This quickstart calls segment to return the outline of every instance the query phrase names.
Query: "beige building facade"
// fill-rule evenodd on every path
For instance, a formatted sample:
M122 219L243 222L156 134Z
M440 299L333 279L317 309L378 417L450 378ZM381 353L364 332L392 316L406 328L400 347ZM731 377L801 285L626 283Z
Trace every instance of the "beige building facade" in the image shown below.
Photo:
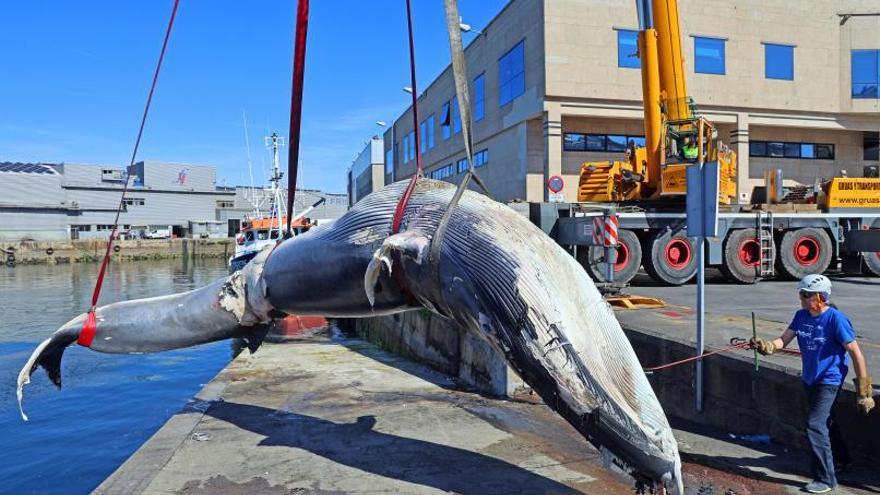
M738 195L741 202L748 202L753 187L762 184L765 169L781 169L786 180L808 184L846 172L850 176L861 176L879 164L877 154L880 108L877 85L880 48L880 16L860 15L880 12L880 3L867 0L679 0L687 88L699 112L716 123L721 139L738 153ZM643 137L641 78L631 41L638 27L634 2L601 0L511 0L485 28L469 42L465 50L475 120L473 128L477 170L497 200L545 201L548 197L546 182L551 175L563 176L565 200L576 201L579 170L582 162L623 159L625 143ZM422 149L415 149L411 108L404 112L384 135L385 184L410 177L415 169L415 154L420 152L427 176L457 182L462 176L464 152L451 71L449 67L418 96Z

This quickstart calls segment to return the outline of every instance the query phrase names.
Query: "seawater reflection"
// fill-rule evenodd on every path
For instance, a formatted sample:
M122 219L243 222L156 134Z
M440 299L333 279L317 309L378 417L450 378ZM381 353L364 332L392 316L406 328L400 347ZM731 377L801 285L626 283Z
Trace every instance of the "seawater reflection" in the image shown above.
M98 268L96 264L0 267L0 476L2 493L88 493L110 474L226 365L234 352L228 341L193 348L148 355L120 355L100 354L75 346L66 351L62 368L63 389L58 392L40 369L25 390L25 409L32 420L26 423L19 418L15 394L15 383L18 372L35 346L62 324L88 308ZM111 265L104 282L100 304L186 291L201 286L226 274L225 261L220 259L131 262Z

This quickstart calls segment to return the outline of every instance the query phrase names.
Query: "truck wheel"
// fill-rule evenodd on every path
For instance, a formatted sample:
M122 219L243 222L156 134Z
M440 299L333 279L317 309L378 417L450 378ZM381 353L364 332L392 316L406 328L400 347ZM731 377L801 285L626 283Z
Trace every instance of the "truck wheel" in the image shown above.
M832 257L832 244L828 235L824 230L816 228L801 228L787 231L783 235L777 254L776 267L780 275L789 279L798 280L809 274L821 274L828 268Z
M760 277L760 242L756 235L755 229L738 229L730 232L724 242L724 259L720 268L725 277L732 282L744 284L754 284Z
M672 231L667 229L657 233L646 245L643 254L642 264L649 276L659 283L666 285L681 285L693 278L697 270L696 259L696 247L694 241L686 236L684 230Z
M618 233L618 244L614 264L614 284L621 285L628 283L637 273L642 256L642 251L637 236L632 231L621 229ZM604 248L600 246L585 246L578 249L578 260L593 280L600 283L606 281L605 273L606 267L604 252Z
M880 252L863 252L862 257L864 262L862 268L863 274L871 276L880 277Z

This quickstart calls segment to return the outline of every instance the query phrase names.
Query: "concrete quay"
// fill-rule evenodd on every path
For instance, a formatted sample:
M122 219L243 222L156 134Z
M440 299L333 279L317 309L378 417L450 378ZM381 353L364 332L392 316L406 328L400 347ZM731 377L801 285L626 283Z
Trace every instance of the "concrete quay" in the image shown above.
M170 239L120 240L114 241L114 248L111 252L111 261L125 261L154 260L180 258L227 258L234 253L233 239ZM0 242L0 262L18 265L65 263L80 263L99 262L103 257L108 241L104 239L98 240L43 241L30 241Z
M602 466L599 453L562 419L532 396L520 393L513 399L497 399L460 389L455 378L386 351L357 338L332 337L324 333L283 344L267 344L255 354L242 353L93 493L101 494L390 493L463 493L467 494L536 493L633 494L630 478ZM691 427L675 430L683 452L686 495L754 494L769 495L797 493L805 478L789 472L787 465L805 462L798 453L775 445L734 444ZM862 481L860 487L841 489L837 493L875 493L878 486ZM728 473L730 462L756 471L747 476Z

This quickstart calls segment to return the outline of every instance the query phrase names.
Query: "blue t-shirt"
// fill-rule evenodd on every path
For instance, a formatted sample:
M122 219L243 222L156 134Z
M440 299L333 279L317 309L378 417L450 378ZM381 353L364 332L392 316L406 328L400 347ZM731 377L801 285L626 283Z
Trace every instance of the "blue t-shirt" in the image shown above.
M806 309L797 311L789 327L796 333L802 357L802 379L807 385L822 384L839 385L843 383L848 372L849 357L844 346L855 339L854 330L848 318L841 312L834 308L830 307L820 315L814 317Z

